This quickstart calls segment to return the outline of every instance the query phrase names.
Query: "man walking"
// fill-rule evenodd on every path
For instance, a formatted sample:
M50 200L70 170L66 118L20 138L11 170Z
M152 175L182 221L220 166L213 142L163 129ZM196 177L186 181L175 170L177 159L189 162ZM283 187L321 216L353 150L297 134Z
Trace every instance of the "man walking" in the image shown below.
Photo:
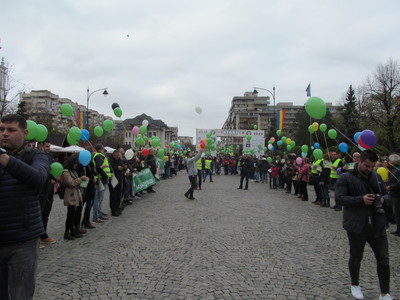
M11 114L3 117L0 124L0 169L0 289L0 299L33 299L37 267L39 238L44 232L42 221L39 195L46 183L49 172L49 159L43 151L36 150L24 162L24 142L28 133L26 120L21 115Z
M377 263L377 270L381 293L378 300L391 300L394 298L390 296L390 273L388 243L385 226L386 222L385 212L381 205L387 200L384 196L386 192L382 178L373 170L378 159L377 155L371 150L366 150L361 153L359 164L350 172L345 173L337 180L335 191L335 200L337 204L344 207L343 218L343 227L347 232L350 248L349 268L351 280L351 291L354 298L359 299L364 299L359 283L359 273L365 245L368 242L374 252Z
M188 155L187 163L187 171L189 179L191 186L188 191L184 194L186 198L193 200L194 200L193 193L196 188L197 180L197 173L196 162L201 156L204 151L204 149L200 149L200 151L194 156L192 152L191 151Z

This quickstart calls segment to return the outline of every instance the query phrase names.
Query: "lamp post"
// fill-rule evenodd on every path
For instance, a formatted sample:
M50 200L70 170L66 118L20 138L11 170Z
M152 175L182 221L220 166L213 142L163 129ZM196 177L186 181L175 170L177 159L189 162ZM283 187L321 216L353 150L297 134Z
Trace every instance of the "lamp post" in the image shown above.
M90 92L89 88L87 88L87 107L86 124L87 129L89 129L89 100L92 95L97 92L102 91L103 91L102 95L106 96L108 95L107 88L104 88L100 89Z
M252 87L254 88L253 95L257 95L258 93L257 89L265 91L271 94L271 95L273 99L273 120L272 129L276 128L275 127L275 120L276 116L275 105L275 86L273 86L272 93L269 89L257 87Z

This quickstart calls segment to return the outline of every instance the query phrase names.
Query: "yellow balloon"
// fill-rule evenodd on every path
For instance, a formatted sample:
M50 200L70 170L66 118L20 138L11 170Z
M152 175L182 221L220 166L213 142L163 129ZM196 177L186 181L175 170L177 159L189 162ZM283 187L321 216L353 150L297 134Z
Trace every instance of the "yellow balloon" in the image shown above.
M388 178L388 171L387 169L383 167L379 167L377 170L377 173L381 176L383 181L386 181Z
M289 138L286 139L286 143L288 146L291 142L291 139Z
M312 128L315 130L313 131L317 131L319 128L319 124L316 122L315 121L312 125Z
M164 161L168 161L169 157L168 159L168 156L164 156Z

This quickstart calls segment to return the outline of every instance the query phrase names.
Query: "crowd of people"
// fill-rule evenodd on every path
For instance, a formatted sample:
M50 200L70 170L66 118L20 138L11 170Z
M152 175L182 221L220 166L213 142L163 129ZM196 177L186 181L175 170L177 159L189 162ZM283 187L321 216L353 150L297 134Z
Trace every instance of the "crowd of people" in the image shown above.
M92 154L89 164L82 164L78 154L66 156L50 154L50 140L39 143L26 142L27 128L26 120L18 115L9 115L2 118L0 126L0 232L1 260L7 262L0 264L0 299L32 299L34 290L39 249L57 241L48 235L48 220L51 213L55 192L63 199L66 210L64 240L73 240L83 237L87 232L112 217L119 217L123 212L124 208L143 196L144 190L135 189L134 176L147 168L156 179L167 179L177 175L178 171L186 169L191 186L183 196L195 201L194 193L208 178L211 183L216 175L240 175L239 189L248 190L250 181L256 184L264 184L271 189L280 189L287 194L293 194L303 201L309 201L308 189L312 184L316 197L313 203L322 207L330 207L337 211L343 211L343 226L348 235L350 250L349 268L351 280L351 293L357 299L363 299L359 281L359 272L365 244L369 243L375 253L381 291L380 300L390 300L390 271L388 253L387 229L390 222L398 227L390 233L400 238L400 155L394 154L380 161L375 153L369 150L354 153L342 159L336 152L326 153L325 157L311 161L306 157L302 158L293 153L280 157L255 156L247 154L240 155L204 155L205 148L195 152L188 151L187 157L174 153L164 156L161 162L152 149L146 154L135 150L131 159L126 159L124 147L118 148L108 155L103 144L85 147ZM62 163L64 168L60 178L51 177L50 165L56 161ZM111 216L104 213L103 200L108 192ZM390 175L386 181L375 171L379 167L385 167ZM145 187L146 193L154 193L153 184ZM331 195L336 203L331 207ZM23 281L18 274L23 274Z

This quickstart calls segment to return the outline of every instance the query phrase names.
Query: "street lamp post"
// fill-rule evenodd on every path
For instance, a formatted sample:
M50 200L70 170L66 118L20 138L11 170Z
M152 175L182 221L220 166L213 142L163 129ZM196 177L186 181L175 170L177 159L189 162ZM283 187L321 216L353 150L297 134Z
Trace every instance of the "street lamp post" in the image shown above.
M89 88L87 88L87 107L86 124L87 129L89 129L89 100L92 95L97 92L102 91L103 91L102 95L106 96L108 95L107 88L104 88L100 89L90 92Z
M265 91L271 94L271 95L273 99L273 122L272 129L276 128L275 127L276 118L275 103L275 86L273 86L272 93L269 89L257 87L253 87L254 89L253 94L255 95L259 94L258 93L257 89Z

